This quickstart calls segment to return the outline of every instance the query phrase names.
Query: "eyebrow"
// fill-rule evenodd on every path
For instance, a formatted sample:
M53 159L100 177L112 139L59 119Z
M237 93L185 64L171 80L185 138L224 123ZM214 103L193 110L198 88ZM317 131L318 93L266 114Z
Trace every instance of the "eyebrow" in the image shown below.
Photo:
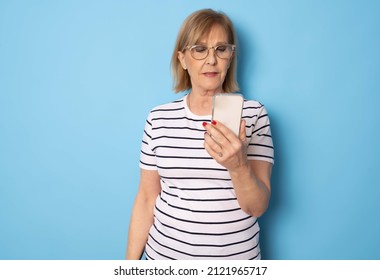
M214 45L216 46L225 44L229 44L229 43L224 41L222 42L218 42ZM196 42L195 45L208 45L206 43L202 42Z

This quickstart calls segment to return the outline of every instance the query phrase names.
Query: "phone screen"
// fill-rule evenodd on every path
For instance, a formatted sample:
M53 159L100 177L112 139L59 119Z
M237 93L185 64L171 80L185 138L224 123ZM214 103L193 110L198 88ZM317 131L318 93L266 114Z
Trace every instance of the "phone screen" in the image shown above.
M219 94L214 95L213 100L213 104L212 119L223 124L233 131L237 136L239 135L240 125L242 113L243 101L243 96L239 94L234 94L236 93L230 94L225 93Z

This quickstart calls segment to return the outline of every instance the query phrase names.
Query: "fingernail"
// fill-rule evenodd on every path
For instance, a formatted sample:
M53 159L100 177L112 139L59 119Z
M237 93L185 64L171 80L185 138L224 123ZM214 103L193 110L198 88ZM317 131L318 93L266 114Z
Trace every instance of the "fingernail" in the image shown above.
M205 127L207 124L208 123L204 122L201 124Z
M214 125L216 125L218 123L214 120L213 119L211 123Z

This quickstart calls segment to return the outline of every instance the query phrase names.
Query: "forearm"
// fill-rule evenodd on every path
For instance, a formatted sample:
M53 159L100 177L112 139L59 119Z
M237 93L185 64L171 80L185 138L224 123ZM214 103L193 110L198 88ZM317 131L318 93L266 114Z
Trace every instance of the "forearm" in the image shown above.
M126 258L128 260L135 260L140 259L144 251L144 248L148 237L148 233L151 226L153 222L153 205L147 201L137 197L132 212L129 230L127 249Z
M259 217L265 212L268 206L270 197L270 189L260 180L255 176L249 164L247 164L239 168L238 170L230 171L232 181L239 205L243 211L252 216Z

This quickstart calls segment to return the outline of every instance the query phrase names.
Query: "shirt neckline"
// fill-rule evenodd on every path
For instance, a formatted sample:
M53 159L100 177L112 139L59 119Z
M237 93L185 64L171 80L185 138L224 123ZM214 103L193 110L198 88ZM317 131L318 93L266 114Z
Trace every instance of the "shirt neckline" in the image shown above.
M187 100L188 94L186 94L183 99L183 105L185 109L187 115L194 119L202 120L207 119L211 119L211 115L197 115L193 113L190 109L187 104Z

